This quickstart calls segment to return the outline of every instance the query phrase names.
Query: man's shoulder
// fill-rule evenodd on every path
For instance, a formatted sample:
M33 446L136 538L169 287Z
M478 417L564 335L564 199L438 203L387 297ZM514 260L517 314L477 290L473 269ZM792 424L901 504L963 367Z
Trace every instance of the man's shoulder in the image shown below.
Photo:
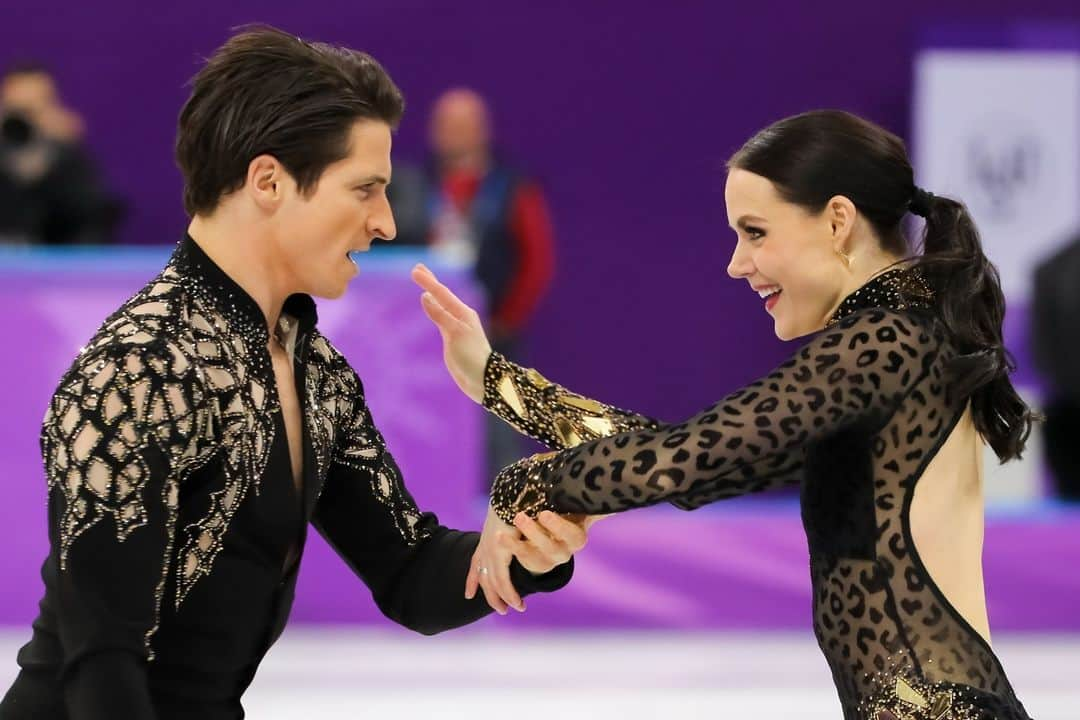
M177 273L169 266L126 300L106 318L79 353L73 365L73 370L110 361L119 361L128 357L142 359L150 370L158 364L149 365L150 358L168 359L168 367L158 368L164 371L176 367L180 358L187 354L186 347L191 347L187 291ZM132 359L128 366L133 367L136 360Z

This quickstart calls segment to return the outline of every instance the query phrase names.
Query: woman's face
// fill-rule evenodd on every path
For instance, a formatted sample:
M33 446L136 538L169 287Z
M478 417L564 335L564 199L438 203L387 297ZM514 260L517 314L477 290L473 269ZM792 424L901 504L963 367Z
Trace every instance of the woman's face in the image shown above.
M725 197L729 224L737 232L737 241L728 269L730 277L747 280L753 291L763 296L764 309L773 317L776 336L784 341L819 331L846 294L845 288L849 280L843 260L837 252L839 242L835 215L830 208L814 215L801 207L783 200L770 180L745 170L732 169L727 178Z

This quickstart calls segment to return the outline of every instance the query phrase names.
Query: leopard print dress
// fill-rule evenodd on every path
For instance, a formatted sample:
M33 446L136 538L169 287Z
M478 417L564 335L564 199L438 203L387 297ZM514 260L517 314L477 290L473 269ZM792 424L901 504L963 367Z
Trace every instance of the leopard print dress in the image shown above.
M934 311L933 294L916 270L896 269L877 276L844 300L824 330L775 370L681 423L669 424L611 407L570 392L494 353L485 370L485 407L556 451L519 461L500 472L493 490L493 508L507 522L519 511L606 514L667 502L688 510L722 499L799 483L802 515L810 552L814 630L832 672L846 720L1019 720L1028 718L990 646L950 604L923 565L912 538L910 508L918 481L965 411L969 398L960 396L948 368L957 351Z

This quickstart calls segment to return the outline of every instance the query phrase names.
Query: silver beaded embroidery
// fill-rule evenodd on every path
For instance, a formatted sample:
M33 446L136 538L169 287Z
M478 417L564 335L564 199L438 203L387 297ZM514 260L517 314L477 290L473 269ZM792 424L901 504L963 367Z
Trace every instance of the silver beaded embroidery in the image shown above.
M154 622L144 639L152 660L151 640L158 627L162 601L170 572L175 572L177 609L198 580L210 574L234 514L251 491L257 492L274 438L274 413L280 409L267 343L270 336L252 300L200 270L181 248L158 277L111 315L81 352L57 389L42 424L42 447L50 491L62 494L59 558L61 570L66 569L70 548L84 532L103 520L111 519L120 543L148 521L147 502L162 501L166 511L166 542L162 574L155 591ZM396 465L385 462L385 449L364 405L359 381L342 356L316 332L305 368L305 419L314 451L316 481L320 488L332 461L370 473L374 494L387 507L404 539L411 544L421 539L420 512L404 490ZM185 478L220 453L223 460L221 488L211 493L211 506L204 518L177 530L176 523ZM143 497L151 472L143 456L153 445L161 450L169 468L160 499ZM347 441L335 446L338 426L345 426Z
M330 462L353 470L370 478L374 498L388 510L396 528L407 543L414 544L430 535L430 530L421 524L422 516L414 502L405 489L399 469L386 449L384 440L374 424L366 404L362 402L362 389L358 378L350 371L336 372L319 395L324 399L324 412L329 412L330 407L336 408L341 426L337 432L343 439L334 446ZM344 364L344 360L328 343L326 349L332 358L330 367Z

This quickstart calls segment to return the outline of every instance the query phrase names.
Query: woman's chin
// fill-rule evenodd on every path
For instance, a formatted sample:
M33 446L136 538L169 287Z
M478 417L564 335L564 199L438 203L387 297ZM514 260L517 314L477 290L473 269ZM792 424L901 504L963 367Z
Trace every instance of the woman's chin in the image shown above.
M774 318L774 332L777 338L783 341L790 341L813 333L817 329L809 329L800 327L795 323L786 320L783 316Z
M778 339L782 341L787 341L791 340L794 336L789 334L780 328L778 323L775 329L775 334Z

